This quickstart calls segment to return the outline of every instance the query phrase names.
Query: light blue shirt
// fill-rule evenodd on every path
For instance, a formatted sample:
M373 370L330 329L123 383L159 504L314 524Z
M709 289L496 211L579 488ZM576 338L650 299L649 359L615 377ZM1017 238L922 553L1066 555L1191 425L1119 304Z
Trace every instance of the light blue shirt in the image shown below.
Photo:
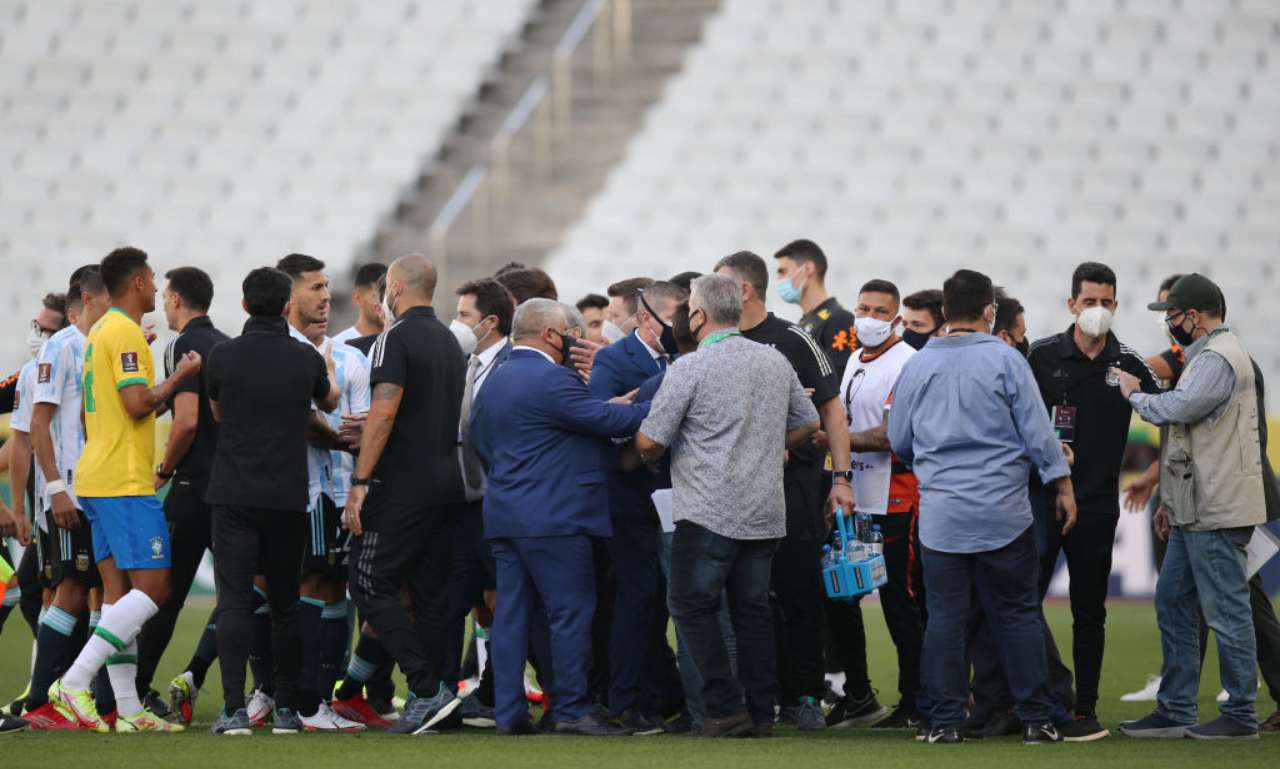
M1235 374L1227 360L1215 351L1205 350L1211 335L1206 335L1187 348L1185 356L1186 364L1175 389L1160 394L1133 393L1128 400L1142 418L1155 425L1181 424L1191 425L1208 417L1219 418L1226 408L1235 389Z
M926 547L951 554L994 551L1009 544L1033 524L1028 491L1029 474L1033 466L1045 483L1071 474L1028 363L1016 350L990 334L973 334L933 339L904 365L895 388L887 433L895 455L912 468L920 483L920 537Z

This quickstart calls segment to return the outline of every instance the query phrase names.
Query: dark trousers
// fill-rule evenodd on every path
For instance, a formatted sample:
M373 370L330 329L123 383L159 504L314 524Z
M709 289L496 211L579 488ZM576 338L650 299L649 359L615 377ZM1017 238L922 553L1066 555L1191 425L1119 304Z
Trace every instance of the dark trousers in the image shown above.
M453 690L460 679L466 618L475 606L483 604L485 590L495 589L495 567L490 546L483 535L482 500L456 504L452 568L448 582L448 607L445 651L442 665L444 682ZM491 677L491 656L482 675Z
M410 505L391 501L376 483L371 489L362 512L363 533L352 540L350 560L350 591L362 616L369 622L407 679L411 693L423 697L434 697L439 689L444 655L449 594L445 589L452 567L454 510L446 506ZM400 586L407 585L413 612L412 618L400 602Z
M886 623L897 652L899 669L898 686L901 705L914 710L920 683L920 665L924 628L921 614L909 589L909 581L918 553L918 545L914 541L913 512L876 516L884 538L884 553L888 582L878 590Z
M302 643L297 623L300 576L307 526L305 512L218 505L213 510L213 545L218 604L217 641L226 710L231 713L244 706L246 669L252 637L252 617L255 606L254 577L259 573L265 575L272 628L272 651L275 670L275 698L278 706L292 708L300 670Z
M615 596L609 648L610 683L609 708L615 714L634 708L648 714L656 714L659 709L653 678L659 654L657 623L661 611L660 570L658 551L661 533L656 513L651 510L644 516L616 516L612 521L613 535L609 542L609 553L615 579Z
M590 714L592 705L587 693L587 675L590 662L591 626L595 605L594 568L591 540L586 535L499 539L491 541L496 567L498 593L491 650L494 671L495 719L499 728L509 729L529 719L524 687L524 673L531 632L540 613L548 626L551 675L550 682L544 677L556 721L573 721Z
M784 477L784 490L788 521L787 536L779 542L774 555L771 574L774 619L777 644L778 698L783 705L793 704L801 697L821 698L826 691L821 628L825 597L821 569L821 550L823 539L819 493L820 483L819 469L815 467L790 467Z
M137 687L140 694L145 694L150 688L158 665L172 637L179 614L189 593L197 570L205 552L212 545L212 510L203 498L203 491L193 487L190 481L175 480L165 500L165 512L170 534L172 559L172 588L169 599L143 627L138 640L138 654Z
M985 723L995 715L1013 709L1014 702L998 647L980 607L973 607L971 614L969 658L973 668L973 689L974 703L971 720ZM1074 704L1073 678L1070 670L1063 664L1054 638L1041 609L1040 616L1051 692L1064 709L1070 710Z
M682 639L688 644L697 668L703 678L703 692L707 718L720 718L741 711L745 699L746 708L755 723L773 723L776 691L775 645L769 595L770 575L778 540L732 540L688 521L677 522L673 539L669 601ZM727 593L731 621L737 643L738 676L733 675L718 617L722 591Z
M1040 595L1046 595L1060 552L1064 553L1070 577L1070 603L1073 620L1073 655L1076 684L1076 712L1095 716L1105 643L1106 602L1118 516L1083 512L1073 529L1065 536L1061 535L1059 525L1046 519L1044 528L1045 546L1041 554L1040 577Z
M978 604L991 625L1010 680L1018 716L1025 722L1060 721L1066 716L1049 693L1037 581L1038 567L1033 532L1030 527L1008 544L994 551L954 554L922 547L930 616L925 635L923 664L924 679L930 702L930 723L935 729L961 725L968 693L966 643L972 605Z

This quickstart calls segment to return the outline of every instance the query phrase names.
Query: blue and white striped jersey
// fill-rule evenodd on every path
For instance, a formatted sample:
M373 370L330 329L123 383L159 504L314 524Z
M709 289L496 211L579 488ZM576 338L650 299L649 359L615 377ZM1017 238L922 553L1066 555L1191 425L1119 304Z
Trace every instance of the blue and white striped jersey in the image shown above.
M81 418L83 387L84 353L86 336L73 324L57 332L44 344L36 360L36 374L32 401L33 405L43 403L51 404L58 407L50 428L56 463L60 477L67 483L72 502L79 506L74 494L73 474L85 444L85 436ZM49 507L52 503L42 495L37 497L43 507ZM37 477L42 478L44 473L37 471Z
M33 359L26 362L20 370L15 396L15 408L11 417L10 426L12 430L29 434L33 412L33 398L37 367L37 361ZM48 531L43 502L44 493L44 482L42 473L33 473L36 504L33 513L35 522L40 530L44 532Z

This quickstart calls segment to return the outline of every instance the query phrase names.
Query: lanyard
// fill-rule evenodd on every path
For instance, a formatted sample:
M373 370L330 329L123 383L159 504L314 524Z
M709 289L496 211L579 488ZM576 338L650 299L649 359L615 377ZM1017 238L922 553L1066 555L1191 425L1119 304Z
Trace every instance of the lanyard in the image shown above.
M730 337L735 336L741 336L741 332L736 329L729 329L716 332L708 336L700 343L699 348L705 348L721 342Z

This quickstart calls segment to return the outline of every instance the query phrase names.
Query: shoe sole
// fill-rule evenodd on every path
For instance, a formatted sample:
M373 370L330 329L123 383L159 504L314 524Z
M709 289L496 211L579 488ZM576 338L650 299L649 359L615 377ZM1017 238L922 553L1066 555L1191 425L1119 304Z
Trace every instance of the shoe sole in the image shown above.
M233 729L229 729L219 732L214 733L219 736L252 736L252 729L242 728L234 728Z
M462 722L464 726L475 728L496 728L496 722L493 718L475 717L473 718L463 718Z
M1255 733L1247 735L1220 736L1216 735L1203 735L1187 730L1184 735L1187 739L1206 741L1251 741L1260 739L1259 733Z
M1096 741L1110 736L1110 732L1106 729L1102 729L1101 731L1087 735L1070 737L1064 737L1062 741L1073 743L1082 743Z
M828 728L841 729L857 727L877 722L889 714L889 709L885 706L881 706L877 711L864 715L851 718L847 718L835 724L828 724Z
M300 730L295 729L279 728L273 727L271 733L274 735L289 735L298 734Z
M1128 737L1136 739L1180 739L1186 736L1186 731L1188 727L1170 727L1154 729L1147 729L1135 730L1126 728L1122 726L1119 729L1120 733Z
M430 718L420 727L410 733L414 735L420 735L431 731L431 728L450 716L462 703L461 699L455 698L445 705L434 715Z

